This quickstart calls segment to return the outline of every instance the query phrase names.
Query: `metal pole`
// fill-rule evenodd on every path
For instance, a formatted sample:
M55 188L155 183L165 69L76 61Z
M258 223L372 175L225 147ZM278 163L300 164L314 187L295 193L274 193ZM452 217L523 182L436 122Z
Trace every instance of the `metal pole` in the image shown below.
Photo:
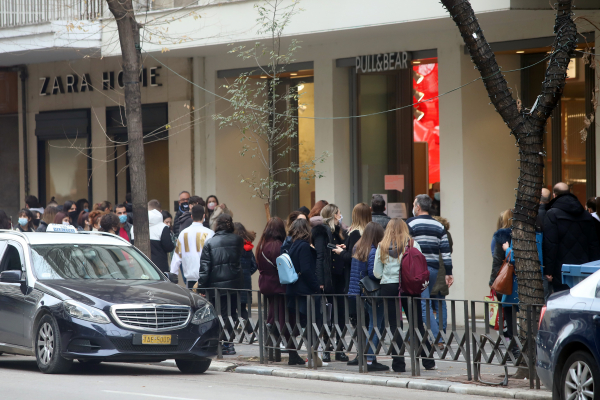
M529 377L530 389L534 389L534 378L535 370L534 359L535 355L534 348L533 344L534 344L532 320L532 314L531 309L532 305L527 305L527 326L527 347L528 357ZM516 329L516 324L512 326ZM513 308L513 313L515 311Z
M258 326L258 330L259 352L259 360L260 364L265 364L264 351L264 343L263 332L265 324L264 323L262 305L262 295L259 291L258 296L258 319L259 317Z
M222 323L220 321L219 326L220 332L218 344L218 350L217 359L221 359L223 358L222 349L222 339L224 335L224 328ZM221 314L221 301L219 293L217 288L215 288L215 305L217 309L217 313L219 314L220 318L221 321L223 318Z
M365 341L363 333L364 319L364 313L362 301L361 296L357 294L356 298L357 306L357 353L359 368L359 373L363 373L366 372L364 353Z
M464 305L464 321L465 331L464 335L465 339L465 356L467 367L467 372L468 380L471 381L472 379L471 361L470 342L469 320L468 307L468 301L465 300L463 303ZM476 316L472 315L474 321ZM454 307L454 301L453 303L453 309Z
M471 322L472 326L473 342L472 347L473 345L473 356L472 361L473 365L474 379L475 381L479 381L479 376L478 369L476 363L477 345L476 334L477 330L476 323L476 305L475 301L471 301L471 315L472 319Z

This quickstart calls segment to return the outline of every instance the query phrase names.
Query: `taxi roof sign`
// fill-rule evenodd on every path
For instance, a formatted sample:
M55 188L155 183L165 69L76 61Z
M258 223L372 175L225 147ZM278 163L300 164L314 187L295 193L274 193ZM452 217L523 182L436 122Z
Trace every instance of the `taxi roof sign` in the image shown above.
M75 227L71 225L57 224L49 224L47 228L46 232L51 232L72 233L76 233L78 232L76 228Z

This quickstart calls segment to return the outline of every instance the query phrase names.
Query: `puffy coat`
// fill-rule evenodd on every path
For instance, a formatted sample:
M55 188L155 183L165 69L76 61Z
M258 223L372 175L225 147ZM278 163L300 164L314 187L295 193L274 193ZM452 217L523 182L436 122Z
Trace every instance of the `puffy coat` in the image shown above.
M554 199L547 205L543 228L543 236L544 274L553 276L558 285L561 281L562 264L581 264L600 259L600 245L596 228L597 221L586 211L576 197L571 194L565 194Z
M361 279L368 275L374 280L378 280L374 275L373 271L374 271L375 260L376 250L375 246L371 246L371 249L368 258L366 262L362 262L355 258L352 258L352 263L351 268L349 288L348 295L354 296L360 294L362 296L359 283Z
M319 293L319 284L316 271L316 252L310 245L308 241L302 240L296 240L292 244L288 253L298 274L298 279L295 283L286 285L287 286L286 291L287 295L307 295Z
M151 261L162 271L167 273L170 269L167 254L175 249L175 245L171 239L170 230L163 222L163 217L161 212L157 210L152 210L148 212L149 220L149 233L151 249Z
M46 222L42 221L40 221L40 223L37 229L36 228L36 232L46 232L47 230L48 224Z
M252 280L251 276L257 271L257 263L254 254L252 250L253 246L251 243L244 243L244 251L242 252L240 261L242 268L244 279L244 289L252 290ZM245 291L241 293L241 303L248 303L248 292Z
M278 272L276 265L276 259L281 253L282 244L280 240L264 243L260 254L256 255L258 269L259 271L259 289L261 293L265 295L284 294L286 293L286 286L281 284L279 279Z
M244 281L242 269L240 261L243 250L243 239L236 234L219 231L206 243L201 254L198 288L206 288L215 287L219 288L242 289L244 286Z

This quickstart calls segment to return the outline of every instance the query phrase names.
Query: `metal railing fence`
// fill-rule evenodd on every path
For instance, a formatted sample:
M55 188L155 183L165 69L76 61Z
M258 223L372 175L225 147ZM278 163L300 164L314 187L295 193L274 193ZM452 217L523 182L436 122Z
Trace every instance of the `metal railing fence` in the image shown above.
M341 352L358 357L359 372L367 374L367 358L371 356L391 356L395 365L402 369L406 365L404 358L409 356L411 374L418 377L421 373L421 364L427 369L440 361L466 364L467 379L495 385L508 385L508 367L526 369L530 377L530 388L540 388L540 382L535 370L537 325L531 317L540 313L541 305L519 305L497 302L499 320L503 321L505 315L510 315L509 320L496 331L490 323L490 302L446 299L422 299L414 296L400 297L367 297L323 294L302 296L264 295L255 290L209 288L204 293L214 306L220 323L218 358L223 358L223 343L259 346L259 363L264 364L281 361L281 351L307 353L308 368L318 368L314 358L321 352L330 352L332 359ZM505 379L498 383L482 381L482 366L504 367ZM525 339L519 336L520 331L517 321L518 309L527 315L529 323ZM431 309L435 308L441 323L444 305L447 310L447 328L443 325L434 331ZM240 295L246 291L248 298L258 300L255 313L250 300L243 311Z
M15 27L61 20L75 21L82 20L94 20L103 16L107 11L106 0L2 0L0 3L0 28Z

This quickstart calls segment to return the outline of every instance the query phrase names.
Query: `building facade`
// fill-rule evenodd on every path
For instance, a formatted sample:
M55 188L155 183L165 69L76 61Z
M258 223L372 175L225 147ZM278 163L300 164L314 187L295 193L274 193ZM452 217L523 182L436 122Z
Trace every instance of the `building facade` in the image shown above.
M490 242L500 212L513 207L518 168L516 144L494 109L465 49L459 32L438 1L418 2L379 0L366 4L362 1L303 1L282 42L297 38L302 44L282 78L284 85L299 90L298 133L290 159L302 162L326 152L330 155L317 167L325 176L306 184L294 173L285 178L298 185L276 203L276 214L285 217L289 211L322 199L339 205L347 223L356 202L369 202L373 193L387 195L389 213L403 217L410 215L415 194L439 192L441 214L451 222L455 281L450 298L480 299L486 294L491 266ZM70 31L54 37L69 43L70 50L18 36L19 25L0 28L0 44L18 42L21 49L0 52L0 88L5 97L0 99L0 141L0 168L10 173L0 175L0 208L16 212L29 192L44 201L82 198L122 202L128 190L126 134L120 60L114 21L102 18L98 36L82 50L81 38L69 42ZM264 76L253 60L244 60L231 53L229 43L248 44L265 39L256 33L255 2L241 0L196 5L180 10L176 2L152 3L165 9L141 10L147 22L171 19L168 42L160 24L149 24L142 47L143 67L141 74L148 194L172 212L180 191L188 190L205 198L214 194L234 212L234 219L260 234L265 224L264 204L240 180L253 171L265 174L259 159L241 155L240 132L236 127L220 127L213 115L231 113L226 86L243 72L259 81ZM553 40L554 13L544 1L475 0L472 4L513 92L529 109L534 103L543 81L545 61ZM572 62L564 97L547 127L545 186L564 180L583 203L600 189L594 123L583 140L584 117L592 112L592 96L598 86L596 72L578 55ZM578 20L581 41L578 49L593 48L600 34L583 20ZM600 22L599 5L578 1L578 14ZM46 32L54 22L36 23L37 30Z

